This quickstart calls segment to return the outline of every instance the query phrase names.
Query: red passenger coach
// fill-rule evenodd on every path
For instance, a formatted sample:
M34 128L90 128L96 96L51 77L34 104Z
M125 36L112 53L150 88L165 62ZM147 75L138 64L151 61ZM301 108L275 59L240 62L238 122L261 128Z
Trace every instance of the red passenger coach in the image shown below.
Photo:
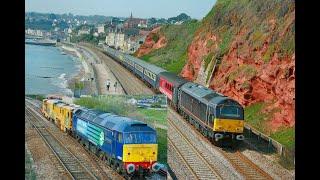
M160 83L159 87L159 91L164 94L172 101L173 91L173 84L168 81L163 77L160 77L159 83Z
M178 100L178 93L179 87L188 81L180 77L173 73L169 72L165 71L167 72L161 72L159 75L159 91L167 96L170 105L171 105L175 108L177 108Z

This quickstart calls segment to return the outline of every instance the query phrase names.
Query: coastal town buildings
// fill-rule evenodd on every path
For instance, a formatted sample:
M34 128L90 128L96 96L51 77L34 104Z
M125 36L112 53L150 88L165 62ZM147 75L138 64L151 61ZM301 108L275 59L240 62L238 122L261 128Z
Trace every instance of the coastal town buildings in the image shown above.
M105 29L103 24L99 25L97 27L97 32L98 34L103 33L105 33Z
M137 18L133 18L132 14L131 12L130 18L129 18L125 21L123 25L124 25L124 28L132 28L143 27L147 27L147 20L145 19Z
M90 34L90 30L88 29L81 29L78 31L78 35L86 34Z

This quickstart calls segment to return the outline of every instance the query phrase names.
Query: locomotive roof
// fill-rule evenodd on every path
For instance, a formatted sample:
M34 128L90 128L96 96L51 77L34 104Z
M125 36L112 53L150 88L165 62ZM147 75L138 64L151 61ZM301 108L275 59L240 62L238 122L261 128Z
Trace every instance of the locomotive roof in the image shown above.
M89 121L93 123L109 129L115 130L119 132L143 131L156 131L151 127L146 124L146 123L126 117L121 116L110 113L94 110L83 108L81 108L76 111L76 116Z
M126 54L125 56L129 59L133 61L143 67L146 68L156 74L159 74L161 72L167 71L159 67L148 63L140 59L130 55Z
M165 72L161 72L160 75L161 76L165 77L167 80L174 84L174 86L179 86L189 81L185 80L187 79L184 79L177 75L173 73L166 71Z
M45 102L50 103L54 103L61 102L61 100L55 99L49 99Z
M181 86L181 90L182 90L190 95L203 102L207 104L216 105L226 102L226 101L231 102L234 104L235 104L239 105L240 104L226 96L206 87L190 82L187 83Z
M161 72L167 71L159 67L148 63L140 59L130 55L126 54L123 53L117 50L113 49L109 47L106 47L106 50L112 53L113 53L124 56L135 63L136 63L141 66L151 71L156 74L158 74Z

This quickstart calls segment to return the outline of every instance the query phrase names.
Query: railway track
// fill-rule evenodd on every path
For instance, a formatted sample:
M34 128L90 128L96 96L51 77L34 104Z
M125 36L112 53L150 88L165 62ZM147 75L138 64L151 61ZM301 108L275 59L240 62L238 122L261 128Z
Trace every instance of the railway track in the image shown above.
M245 156L238 150L236 149L226 148L222 148L212 145L212 144L208 139L204 138L202 134L196 130L193 126L188 123L185 122L197 135L201 140L206 142L209 144L211 144L212 148L218 151L223 155L225 159L227 159L237 172L238 172L246 179L273 179L271 176L262 169L255 164ZM171 121L172 120L168 121L170 125L174 127L175 130L180 132L181 134L181 130L178 129L177 125L172 123ZM178 114L174 118L179 119ZM173 111L173 110L169 108L169 111ZM179 118L182 120L182 117ZM184 127L179 127L182 128Z
M242 175L248 179L273 179L272 177L259 167L251 161L239 151L237 150L226 149L224 150L220 149L220 152L229 160L236 170L242 174Z
M38 133L42 133L39 135L43 138L51 136L50 142L54 142L52 138L59 143L52 144L45 142L51 150L53 152L55 152L53 147L57 146L61 149L62 148L58 146L63 146L65 151L70 155L80 163L88 172L92 172L93 178L87 178L90 179L125 179L113 170L105 165L103 161L99 159L96 155L82 146L79 146L79 143L73 138L61 133L58 129L54 128L56 130L51 129L49 130L48 124L44 124L43 120L39 119L41 115L40 108L37 103L29 99L26 99L26 117L31 123ZM63 169L64 172L66 172L67 168L59 158L58 153L53 153L54 155L59 161L58 169ZM40 126L43 129L38 132ZM42 137L45 132L46 136ZM65 173L66 174L70 176L70 173ZM78 178L72 178L75 179L80 179Z
M194 146L192 142L180 131L178 127L176 127L168 118L168 122L175 131L175 133L171 133L169 138L168 136L168 141L170 144L175 150L179 155L186 165L195 179L222 179L222 178L217 172L213 166L208 162Z
M93 175L81 162L78 158L65 147L52 133L48 130L44 124L40 122L30 109L26 106L26 112L27 118L32 125L47 145L64 168L66 174L72 179L99 179Z
M100 50L102 49L96 49L96 47L89 47L88 45L84 45L81 47L88 48L93 52L104 62L105 62L105 65L109 67L109 68L113 74L118 80L126 93L126 94L133 95L150 95L155 94L152 90L145 85L142 81L132 74L132 73L110 57L105 54Z
M77 152L74 153L75 156L89 171L94 172L93 168L89 166L88 165L82 158L76 156L80 154L82 155L80 156L86 155L86 157L88 157L98 165L94 167L97 169L94 171L99 172L101 178L96 178L99 179L115 179L119 180L128 178L129 177L124 177L120 175L112 169L105 165L105 162L104 162L95 154L89 150L82 146L79 148L77 148ZM26 114L28 114L28 120L30 120L30 115L31 116L33 116L31 118L36 118L34 114L30 111L37 112L41 117L41 112L40 110L41 106L40 101L35 101L30 98L26 98L25 100L26 102L26 106L28 106L28 108L26 108ZM56 138L56 140L60 141L60 144L67 144L68 147L72 145L76 146L80 146L76 139L70 137L65 134L62 136L57 134L61 134L60 130L56 129L58 130L55 132L51 131L50 133ZM167 175L165 171L161 170L156 174L150 177L144 177L147 179L164 179L163 177ZM33 119L35 122L40 124L39 126L43 128L47 127L46 126L42 121L41 125L40 122L41 120L37 119ZM72 153L72 151L70 148L70 152ZM32 108L32 110L29 109ZM64 169L64 167L61 168Z

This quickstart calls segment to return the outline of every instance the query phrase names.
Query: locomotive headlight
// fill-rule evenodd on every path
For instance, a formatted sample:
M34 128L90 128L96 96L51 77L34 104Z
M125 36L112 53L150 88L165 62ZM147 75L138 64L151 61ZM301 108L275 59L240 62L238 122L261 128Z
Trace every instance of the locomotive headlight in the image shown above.
M154 163L152 166L152 170L155 172L158 172L160 170L161 166L162 165L158 163Z
M128 173L129 174L133 173L135 170L135 165L133 164L128 164L126 168L126 169Z

